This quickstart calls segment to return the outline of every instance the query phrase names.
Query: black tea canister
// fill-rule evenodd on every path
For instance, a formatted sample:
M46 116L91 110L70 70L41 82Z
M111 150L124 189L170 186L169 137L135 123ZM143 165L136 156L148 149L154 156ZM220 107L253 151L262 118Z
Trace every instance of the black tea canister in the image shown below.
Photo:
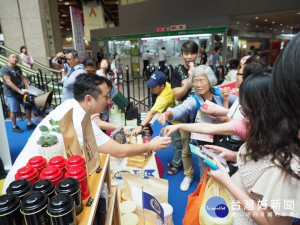
M50 200L47 207L47 212L50 217L51 223L51 224L56 225L77 225L76 213L75 208L75 202L73 198L73 197L67 195L61 194L59 194L50 199Z

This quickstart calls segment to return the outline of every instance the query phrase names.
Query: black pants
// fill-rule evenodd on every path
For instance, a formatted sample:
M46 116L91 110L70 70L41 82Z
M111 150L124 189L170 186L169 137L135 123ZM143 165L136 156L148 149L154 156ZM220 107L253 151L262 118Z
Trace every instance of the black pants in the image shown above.
M164 72L165 68L165 61L159 61L159 63L160 71Z
M149 64L149 60L143 60L144 67L143 68L143 75L147 74L146 73L147 67Z

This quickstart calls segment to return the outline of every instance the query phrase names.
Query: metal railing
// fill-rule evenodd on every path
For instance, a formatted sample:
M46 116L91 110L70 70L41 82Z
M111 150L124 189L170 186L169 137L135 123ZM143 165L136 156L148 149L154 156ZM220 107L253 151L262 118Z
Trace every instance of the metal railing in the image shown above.
M147 66L146 73L145 75L141 74L140 75L141 70L138 70L138 75L134 76L132 71L132 73L129 72L129 68L130 67L126 66L125 75L126 78L123 79L123 83L122 87L118 86L118 90L128 99L128 102L132 102L133 106L137 107L140 110L149 111L156 98L151 92L149 87L147 86L146 82L154 71L160 70L160 68L159 67L151 66ZM164 72L165 73L167 77L167 81L171 80L172 67L171 66L167 66Z

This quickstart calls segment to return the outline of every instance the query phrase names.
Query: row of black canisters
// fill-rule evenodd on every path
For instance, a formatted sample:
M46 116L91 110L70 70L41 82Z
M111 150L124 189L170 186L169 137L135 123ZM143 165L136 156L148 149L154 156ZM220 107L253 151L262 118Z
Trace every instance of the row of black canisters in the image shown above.
M83 209L81 198L80 185L78 181L71 177L65 178L60 182L56 188L57 195L55 195L55 188L53 182L47 179L40 180L34 183L32 187L30 182L24 179L16 180L12 182L6 190L7 194L0 196L0 225L21 225L25 224L30 225L42 225L46 224L59 225L76 225L77 223L76 217Z

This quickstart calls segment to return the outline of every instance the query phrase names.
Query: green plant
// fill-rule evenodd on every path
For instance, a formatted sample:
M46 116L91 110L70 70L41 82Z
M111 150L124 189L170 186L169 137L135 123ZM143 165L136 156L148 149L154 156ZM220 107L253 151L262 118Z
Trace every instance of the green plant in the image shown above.
M39 129L42 133L42 134L37 142L37 144L41 145L43 147L49 147L55 145L58 141L58 140L57 136L53 135L52 132L61 133L61 131L58 125L58 121L56 121L51 118L49 121L49 122L51 126L49 129L47 126L43 125L40 126Z

